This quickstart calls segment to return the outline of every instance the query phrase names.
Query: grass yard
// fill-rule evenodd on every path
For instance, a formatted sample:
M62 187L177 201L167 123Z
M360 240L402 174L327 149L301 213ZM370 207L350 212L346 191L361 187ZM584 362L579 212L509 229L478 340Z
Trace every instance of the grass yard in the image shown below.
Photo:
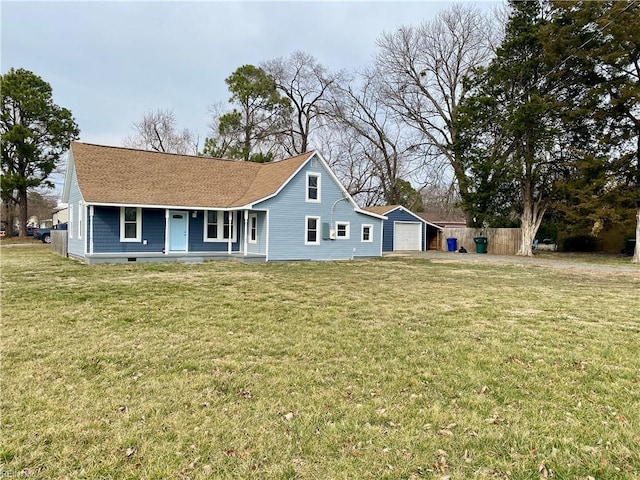
M47 247L2 247L2 283L0 476L61 479L197 479L201 478L310 479L631 479L640 478L640 271L609 273L527 266L450 263L394 258L356 262L247 264L243 263L84 265L52 255Z

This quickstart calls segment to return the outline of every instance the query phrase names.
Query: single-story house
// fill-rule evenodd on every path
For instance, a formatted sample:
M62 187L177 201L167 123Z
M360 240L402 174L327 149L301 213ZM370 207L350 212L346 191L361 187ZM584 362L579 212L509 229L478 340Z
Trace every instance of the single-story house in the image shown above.
M313 151L275 162L262 164L155 152L74 142L70 148L62 200L68 204L68 255L90 263L178 260L185 261L200 261L206 258L234 258L263 261L284 260L329 260L382 256L382 215L361 209L338 180L320 153Z
M365 210L386 217L383 226L383 252L400 251L424 251L432 248L431 245L437 245L438 235L442 228L423 219L411 211L400 205L389 205L387 206L381 206L365 207ZM435 237L435 241L431 240Z

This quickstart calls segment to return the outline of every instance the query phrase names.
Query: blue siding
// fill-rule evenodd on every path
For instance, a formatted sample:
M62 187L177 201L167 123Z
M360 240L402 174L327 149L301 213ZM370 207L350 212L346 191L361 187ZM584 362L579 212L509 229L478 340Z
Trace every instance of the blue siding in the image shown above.
M267 233L266 235L267 212L261 212L251 211L250 214L257 214L257 243L247 243L247 252L253 254L257 254L266 255Z
M204 242L204 224L205 212L197 210L195 219L190 211L189 214L189 246L188 248L190 252L228 252L228 242ZM243 230L242 212L238 212L235 220L241 223L235 226L238 228L237 241L232 243L232 251L237 252L240 248Z
M93 227L94 231L94 253L161 253L165 247L165 209L142 209L142 231L141 242L120 242L120 207L105 207L95 206L94 211ZM204 242L204 211L196 211L196 218L189 212L188 252L228 252L228 242ZM238 240L231 245L234 252L239 250L242 241L243 227L242 222L238 225L239 231ZM144 240L148 241L146 246ZM242 218L241 213L238 218Z
M404 222L421 223L421 249L422 251L426 250L426 223L404 209L397 208L385 214L388 219L384 221L383 234L383 244L382 248L384 252L389 252L394 250L394 222Z
M350 200L344 197L342 188L319 158L313 156L276 196L256 204L250 214L257 214L258 240L255 244L247 243L247 253L267 255L267 260L330 260L380 256L383 220L358 212ZM70 255L82 258L88 253L109 255L162 254L166 244L166 210L162 208L142 208L141 230L141 242L120 242L120 206L86 206L79 188L72 156L69 163L69 179L67 201L74 211L69 221L70 232L68 250ZM228 252L228 242L204 242L204 212L199 209L193 217L193 210L188 210L188 252L196 254L200 252ZM319 245L305 245L306 216L320 217ZM307 172L320 174L320 202L306 202ZM349 238L323 239L322 224L330 224L330 228L335 230L338 222L349 223ZM237 239L232 245L233 253L245 249L244 212L238 212L236 219L238 231ZM371 242L362 242L362 225L371 225ZM83 204L83 237L78 239L78 214Z
M70 170L71 180L69 186L69 197L66 202L69 204L68 234L68 254L72 256L83 258L85 255L85 235L80 240L78 237L78 218L79 206L83 199L82 195L79 189L74 163L72 158L69 159L68 167ZM85 223L88 219L88 215L85 214L84 219Z
M258 209L269 209L269 243L268 260L323 260L346 259L360 257L381 256L380 235L382 220L357 212L349 200L343 198L343 192L320 161L313 158L297 173L277 196L255 205ZM320 223L331 223L331 228L335 228L336 222L350 222L350 239L324 240L320 232L320 245L305 245L305 216L320 216ZM321 173L320 191L321 203L305 202L306 172ZM361 242L362 224L372 225L373 242Z
M120 207L109 207L95 206L93 220L93 253L161 253L165 245L165 209L142 209L142 234L140 242L120 242ZM144 245L144 240L148 242Z

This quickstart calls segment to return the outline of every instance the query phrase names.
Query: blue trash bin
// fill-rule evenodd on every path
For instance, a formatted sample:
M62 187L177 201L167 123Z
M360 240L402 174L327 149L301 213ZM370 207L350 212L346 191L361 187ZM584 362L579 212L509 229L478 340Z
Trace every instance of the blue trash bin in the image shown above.
M448 252L456 252L457 250L457 238L447 238L447 248Z

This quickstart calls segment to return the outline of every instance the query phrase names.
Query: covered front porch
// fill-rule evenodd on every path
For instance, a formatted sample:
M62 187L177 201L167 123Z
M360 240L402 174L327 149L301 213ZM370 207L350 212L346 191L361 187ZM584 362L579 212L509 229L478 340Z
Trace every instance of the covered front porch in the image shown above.
M196 262L226 259L250 261L267 261L267 240L268 212L243 209L215 209L160 208L145 206L88 205L83 259L88 263L158 262L163 261ZM78 232L82 232L82 226L78 225Z
M125 254L111 253L87 255L83 260L88 264L113 263L143 263L166 262L201 263L207 261L220 261L225 260L245 262L266 262L267 256L263 254L254 254L239 252L234 253L208 252L189 252L181 253L172 252L168 253L145 253Z

